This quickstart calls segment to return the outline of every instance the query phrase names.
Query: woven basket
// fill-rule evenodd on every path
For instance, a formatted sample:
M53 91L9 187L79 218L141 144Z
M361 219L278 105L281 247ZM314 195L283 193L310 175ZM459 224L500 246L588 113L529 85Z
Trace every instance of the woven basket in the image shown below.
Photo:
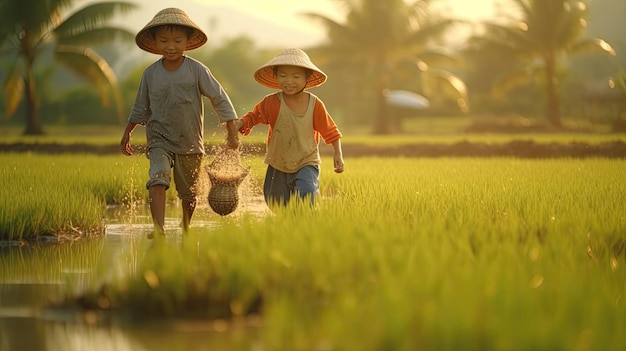
M208 202L212 210L216 213L223 216L227 215L235 211L239 203L238 187L250 171L240 165L238 157L233 157L227 158L222 155L218 155L214 161L208 166L207 171L211 184L211 188L208 195ZM229 171L224 172L224 168ZM232 163L235 159L236 163Z
M237 187L233 186L225 186L222 184L218 184L212 186L209 192L208 197L208 201L211 208L214 212L222 216L227 215L235 211L238 205L239 201L238 191Z

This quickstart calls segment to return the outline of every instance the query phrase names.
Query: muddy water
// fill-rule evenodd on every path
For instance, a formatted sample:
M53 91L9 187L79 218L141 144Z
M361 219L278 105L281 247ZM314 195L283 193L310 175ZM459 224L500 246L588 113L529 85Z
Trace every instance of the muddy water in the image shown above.
M72 311L50 308L51 302L59 301L67 295L115 276L130 274L139 263L141 245L146 243L146 236L153 228L146 208L111 208L106 219L106 235L93 239L86 239L81 243L63 246L63 251L57 253L53 245L36 249L11 246L0 247L0 263L7 266L0 269L0 351L26 350L31 351L92 351L227 350L263 349L258 342L259 321L247 320L233 324L222 321L156 321L137 323L121 316L108 319L103 323L89 323L84 314ZM182 241L182 231L180 227L180 208L167 208L166 231L170 241ZM199 208L192 222L192 227L212 228L220 224L221 218L206 208ZM236 211L262 215L268 214L261 197L247 197ZM35 255L50 255L49 265L45 259L43 265L33 269L24 264ZM7 275L6 267L17 267Z

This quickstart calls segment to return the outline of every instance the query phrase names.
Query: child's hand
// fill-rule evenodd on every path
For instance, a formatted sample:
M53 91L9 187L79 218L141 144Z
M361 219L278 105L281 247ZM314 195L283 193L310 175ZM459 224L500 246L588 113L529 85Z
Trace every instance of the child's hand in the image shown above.
M233 126L235 130L239 131L243 126L243 121L240 119L238 119L233 121Z
M122 153L126 155L131 155L135 152L133 148L130 144L130 134L128 133L124 133L120 143Z
M238 150L240 148L241 144L238 136L236 132L232 133L229 133L227 137L227 147L230 149Z
M227 139L227 144L228 148L233 149L239 149L240 145L241 145L239 139L237 128L236 129L237 122L241 122L238 120L232 120L227 122L226 121Z
M337 173L342 173L344 170L344 163L343 159L341 155L335 155L334 158L334 171Z

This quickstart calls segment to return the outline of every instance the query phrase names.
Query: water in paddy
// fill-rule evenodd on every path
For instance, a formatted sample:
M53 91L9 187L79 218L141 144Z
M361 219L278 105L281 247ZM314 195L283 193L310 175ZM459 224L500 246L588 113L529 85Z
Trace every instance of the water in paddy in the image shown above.
M153 228L146 208L111 209L106 220L106 235L97 238L80 240L62 245L46 244L33 247L22 247L3 245L0 249L0 351L26 350L31 351L82 351L86 350L101 351L220 350L259 349L256 339L259 321L247 320L237 325L223 321L162 321L136 322L121 316L113 316L104 323L89 323L88 315L65 309L50 308L57 302L87 287L96 286L110 278L130 273L140 262L143 250L151 246L146 236ZM167 241L182 242L183 236L180 227L180 208L168 208L166 221ZM219 225L221 218L214 215L208 217L206 209L198 209L191 226L209 228ZM262 215L267 211L261 198L249 199L237 211L253 212Z

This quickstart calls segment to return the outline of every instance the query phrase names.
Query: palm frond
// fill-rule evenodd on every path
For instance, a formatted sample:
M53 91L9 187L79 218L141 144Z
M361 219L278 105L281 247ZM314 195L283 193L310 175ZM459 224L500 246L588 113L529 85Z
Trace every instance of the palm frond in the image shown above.
M526 19L534 18L535 16L531 7L531 3L530 2L534 0L511 0L514 5L519 11L522 18L528 18Z
M453 25L457 24L458 21L451 19L446 19L434 23L430 23L426 25L420 27L419 30L411 31L405 40L405 44L410 45L418 45L423 47L427 45L437 39L439 39L451 29Z
M528 35L528 29L524 24L510 25L504 25L492 23L485 23L485 28L487 29L487 33L485 34L484 39L509 50L531 52L535 50L535 48L531 39Z
M464 61L455 56L450 55L443 53L439 51L427 50L423 50L419 55L419 59L426 63L430 66L463 66Z
M5 111L7 117L11 117L17 109L24 95L24 77L22 60L18 59L7 73L3 86L4 97L6 106Z
M346 31L345 26L326 16L315 13L308 12L304 13L301 13L301 16L305 17L320 24L326 28L327 32L339 32Z
M585 35L586 27L586 6L582 5L577 5L578 1L565 0L560 9L558 20L555 23L553 30L555 33L555 40L554 38L555 45L567 46L578 38Z
M0 43L2 43L8 38L13 37L18 38L23 33L27 33L33 42L32 47L36 46L38 41L42 39L60 22L63 9L69 7L73 1L71 0L45 0L33 1L29 4L26 4L22 1L10 1L6 0L0 2Z
M123 103L116 75L107 62L92 49L78 46L72 46L66 45L64 46L58 46L55 54L58 61L71 70L80 76L88 80L98 88L101 94L103 106L109 106L111 94L115 103L117 116L121 121L123 118Z
M96 45L109 43L117 39L132 43L134 39L134 34L123 28L109 27L102 27L83 32L70 36L65 36L59 37L57 41L58 45L70 45L79 46Z
M416 0L412 3L406 4L406 8L410 17L416 20L420 23L428 20L432 15L429 10L430 0Z
M428 74L440 81L445 83L456 96L467 100L468 92L466 84L457 76L450 72L446 70L440 69L432 69L432 68L428 70Z
M526 85L531 83L534 74L532 69L528 68L524 68L511 72L497 79L492 88L492 95L496 97L501 97L511 90L517 87Z
M572 53L589 53L596 52L604 54L611 56L616 56L616 53L612 46L607 42L601 39L597 38L588 38L590 39L581 40L575 43L570 47L569 52Z
M458 108L464 113L468 112L468 90L466 85L461 78L446 70L434 68L429 68L422 71L421 74L422 91L425 96L430 99L436 94L438 97L445 96L453 98L456 102Z
M77 35L86 32L99 28L107 21L117 14L121 13L125 13L136 8L136 5L128 2L99 2L85 7L72 14L56 27L54 31L55 35L60 38Z

